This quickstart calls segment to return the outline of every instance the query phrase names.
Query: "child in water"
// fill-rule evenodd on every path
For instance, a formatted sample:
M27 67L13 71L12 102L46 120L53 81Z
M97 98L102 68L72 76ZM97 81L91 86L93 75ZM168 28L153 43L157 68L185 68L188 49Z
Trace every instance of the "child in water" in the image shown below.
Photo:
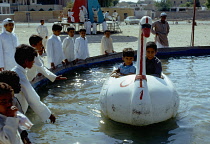
M124 76L127 75L134 74L136 73L136 69L134 65L133 67L134 54L134 50L131 48L126 48L124 49L123 50L123 55L122 60L125 61L121 64L120 65L117 70L116 70L113 72L112 72L111 76L114 77Z

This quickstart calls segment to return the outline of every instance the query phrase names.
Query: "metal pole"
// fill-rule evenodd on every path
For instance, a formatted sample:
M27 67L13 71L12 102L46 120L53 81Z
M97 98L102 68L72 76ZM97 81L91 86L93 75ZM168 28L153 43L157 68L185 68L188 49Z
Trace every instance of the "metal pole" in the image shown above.
M194 6L193 17L192 26L192 30L191 43L194 48L194 37L195 23L195 19L196 5L196 0L194 0Z

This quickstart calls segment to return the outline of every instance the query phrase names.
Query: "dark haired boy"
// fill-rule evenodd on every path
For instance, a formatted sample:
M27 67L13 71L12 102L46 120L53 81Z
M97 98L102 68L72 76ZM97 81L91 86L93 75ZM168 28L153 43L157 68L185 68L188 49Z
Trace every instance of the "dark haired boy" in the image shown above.
M38 35L42 37L42 39L43 37L42 42L44 46L44 48L46 48L46 44L48 36L48 30L46 26L44 25L45 23L44 19L41 19L40 22L41 24L37 27L36 31L37 30Z
M62 46L64 54L66 58L69 62L75 60L74 51L74 40L75 28L73 27L69 27L67 28L67 32L68 36L63 40Z
M61 40L59 36L61 32L62 28L63 27L57 24L54 24L52 27L53 35L48 39L47 44L47 58L48 62L52 69L55 69L57 65L62 64L60 63L67 64L68 64L68 60L65 58L62 48L62 44Z
M157 53L157 45L153 42L147 42L146 47L146 74L148 75L152 75L157 77L161 77L162 70L161 61L155 56Z
M66 77L58 76L57 76L46 68L44 65L44 61L42 59L40 55L42 55L43 52L42 37L41 37L37 35L33 35L29 38L29 42L31 46L35 48L38 53L34 60L35 61L32 67L32 68L27 71L27 76L29 81L33 81L33 79L37 76L38 72L40 75L40 73L44 75L46 77L52 82L54 82L56 80L61 80L66 79Z
M0 130L1 128L0 135L0 143L3 144L23 144L22 139L21 141L20 135L18 130L19 124L20 119L15 116L17 116L16 112L18 111L17 107L13 106L12 101L13 103L14 92L12 88L8 84L0 82Z
M23 112L26 113L29 105L38 116L44 121L45 121L48 119L50 119L52 123L54 123L56 118L55 117L55 116L51 114L51 112L45 104L40 101L40 97L39 96L31 85L27 78L26 73L26 68L30 69L31 68L32 68L34 62L34 58L38 55L37 54L36 50L32 47L28 45L22 44L23 45L19 45L16 49L15 56L15 58L17 65L13 70L14 71L17 73L20 79L21 88L21 92L20 93L15 95L18 99L22 107Z
M125 76L126 75L134 74L136 73L136 69L134 65L133 67L134 54L134 50L131 48L124 48L123 51L123 55L122 60L125 61L121 64L120 65L117 70L116 70L110 75L113 77Z
M87 38L86 37L86 30L84 29L80 29L79 33L80 35L80 37L76 38L75 42L74 51L75 59L78 60L84 60L89 57L88 42Z
M111 31L109 30L105 30L104 35L101 40L101 53L102 55L106 54L107 55L111 53L114 53L113 46L113 42L111 36Z
M8 70L1 72L0 75L0 83L2 83L2 82L7 84L14 90L14 94L18 94L21 90L20 79L16 72L12 71L6 71ZM21 131L19 130L21 138L24 143L29 144L31 143L28 137L28 135L27 131ZM18 111L21 111L19 112L24 113L22 109L21 105L19 101L16 97L13 97L13 105L17 107Z

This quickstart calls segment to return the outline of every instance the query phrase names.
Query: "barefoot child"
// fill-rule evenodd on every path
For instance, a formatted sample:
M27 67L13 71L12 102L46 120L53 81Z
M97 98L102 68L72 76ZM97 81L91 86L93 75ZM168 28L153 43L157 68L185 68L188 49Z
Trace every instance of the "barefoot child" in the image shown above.
M54 24L52 27L53 35L48 39L47 44L47 58L48 62L52 69L55 69L57 65L64 63L64 64L68 64L68 60L66 59L65 58L62 48L62 44L61 40L59 36L61 32L62 28L63 27L57 24Z
M38 116L44 121L48 120L49 118L51 122L54 123L56 118L55 117L48 108L45 104L40 101L40 97L39 96L31 85L27 78L26 73L27 75L26 68L30 69L31 68L32 68L34 61L35 56L37 56L37 54L36 50L32 47L31 46L22 44L16 48L15 57L15 58L17 65L13 70L14 71L17 73L20 78L21 90L21 92L20 93L15 95L18 99L22 107L24 113L26 113L29 105Z
M29 39L29 41L30 45L36 49L37 51L37 55L34 60L35 61L32 67L32 68L27 71L27 76L29 80L30 81L31 81L36 77L38 73L40 73L44 75L46 77L52 82L54 82L56 80L62 80L66 79L66 77L58 76L57 76L46 68L44 65L43 61L40 55L42 55L43 52L42 37L41 37L37 35L32 35Z
M120 65L117 70L114 71L111 75L112 77L116 77L116 78L120 76L131 75L129 74L134 74L136 73L136 69L134 65L133 67L134 55L134 50L131 48L124 48L123 51L123 55L122 60L125 61L121 64Z
M157 45L153 42L147 42L146 47L146 74L148 75L152 75L157 77L161 77L162 69L161 61L155 56L157 53Z

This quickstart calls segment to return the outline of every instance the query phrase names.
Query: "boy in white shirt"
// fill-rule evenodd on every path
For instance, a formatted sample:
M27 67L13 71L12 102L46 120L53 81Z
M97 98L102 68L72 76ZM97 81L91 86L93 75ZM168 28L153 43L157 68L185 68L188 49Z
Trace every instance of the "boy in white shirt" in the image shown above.
M36 77L38 73L40 73L44 75L46 77L52 82L54 82L56 80L63 80L67 78L65 77L60 76L62 75L58 76L57 76L46 68L44 65L44 63L40 55L42 55L43 52L42 37L41 37L37 35L32 35L29 39L29 41L30 45L36 49L37 51L37 55L34 60L35 62L32 67L32 68L27 71L27 76L29 81L31 81Z
M54 123L56 119L55 117L48 108L45 104L40 101L40 96L39 96L31 85L27 78L27 73L26 68L30 69L33 65L35 56L37 56L37 54L36 50L32 47L28 45L22 44L16 48L15 57L15 58L17 65L13 70L14 71L17 73L20 79L21 88L21 92L20 93L15 95L19 101L21 105L23 112L26 113L29 105L35 113L44 121L48 120L49 118L51 122Z
M12 19L8 18L4 20L3 19L2 26L2 33L0 35L0 71L7 70L11 70L16 64L14 57L15 51L15 49L18 44L18 40L16 34L14 32L14 21Z
M85 22L84 25L84 26L86 30L86 34L89 35L91 34L91 30L92 22L91 24L90 19L87 19L89 20Z
M19 126L19 122L20 120L17 116L16 112L18 111L17 107L13 106L12 101L13 101L14 93L13 89L8 84L0 82L0 130L0 143L3 144L23 144L22 139L21 141L20 135L18 130Z
M70 62L75 60L74 51L74 38L75 28L73 27L68 27L67 30L68 37L66 37L63 41L62 46L64 54L67 60Z
M105 54L107 55L111 53L114 53L113 46L113 42L111 36L110 37L111 33L110 30L106 30L104 33L104 35L101 40L101 53L102 55Z
M46 26L44 25L45 21L43 20L44 19L40 20L41 25L38 26L36 30L37 30L38 35L42 37L43 39L42 44L43 42L44 48L46 48L46 44L48 36L48 30Z
M62 64L60 63L64 64L68 64L68 60L65 58L62 48L62 44L61 40L59 36L61 32L62 28L63 27L57 24L54 24L52 27L53 35L48 39L47 44L47 58L48 62L52 69L55 69L57 65Z
M74 52L75 58L77 61L81 59L82 60L84 60L89 57L88 42L87 38L85 37L86 35L86 30L84 29L80 29L79 33L80 35L80 37L76 38L75 43Z

